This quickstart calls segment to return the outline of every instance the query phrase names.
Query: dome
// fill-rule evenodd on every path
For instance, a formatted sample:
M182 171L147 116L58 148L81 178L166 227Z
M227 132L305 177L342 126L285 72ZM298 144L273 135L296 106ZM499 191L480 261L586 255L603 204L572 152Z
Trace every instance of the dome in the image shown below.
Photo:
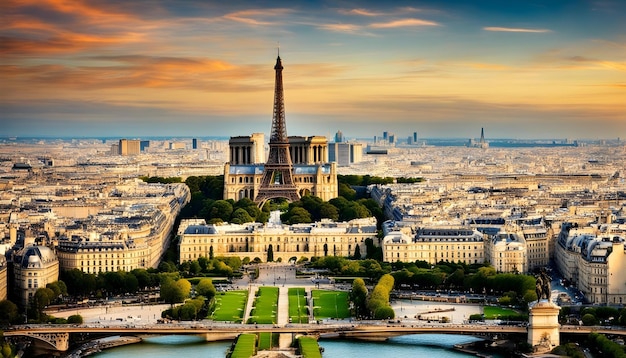
M24 248L17 253L15 262L23 269L30 268L42 268L53 262L58 260L54 252L49 248L45 246L29 246Z

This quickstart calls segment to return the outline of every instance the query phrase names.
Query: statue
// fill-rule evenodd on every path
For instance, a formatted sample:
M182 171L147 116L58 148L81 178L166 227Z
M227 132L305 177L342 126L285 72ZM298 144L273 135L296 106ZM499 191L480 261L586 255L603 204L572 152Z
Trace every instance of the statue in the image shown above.
M537 302L545 297L546 300L550 301L551 295L551 279L545 270L546 269L542 269L539 275L537 275L536 282L536 286Z
M551 297L551 279L550 277L545 270L542 270L541 275L543 279L543 284L542 289L543 293L548 301L550 301Z
M541 275L537 275L536 280L536 289L537 301L538 301L542 298L543 294L543 280Z

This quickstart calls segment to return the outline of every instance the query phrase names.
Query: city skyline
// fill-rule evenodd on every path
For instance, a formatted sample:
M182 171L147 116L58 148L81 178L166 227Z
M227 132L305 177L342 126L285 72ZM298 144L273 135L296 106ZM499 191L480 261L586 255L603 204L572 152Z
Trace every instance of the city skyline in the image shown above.
M408 1L382 5L376 2L235 2L227 4L196 2L48 1L9 1L0 6L7 21L0 25L2 70L0 113L4 136L230 136L269 131L272 116L273 68L279 42L284 68L287 135L333 135L338 129L352 137L366 137L389 130L401 138L417 131L420 137L476 137L481 127L488 129L487 138L623 138L626 134L625 72L626 68L626 25L623 21L626 5L618 1L523 1L508 3L484 0L468 4L462 1Z

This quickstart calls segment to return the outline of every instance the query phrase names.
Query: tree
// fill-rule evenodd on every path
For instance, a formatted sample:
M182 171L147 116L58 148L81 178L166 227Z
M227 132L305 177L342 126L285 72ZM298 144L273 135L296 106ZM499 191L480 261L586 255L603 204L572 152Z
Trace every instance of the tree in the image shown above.
M367 312L367 308L366 306L368 291L363 279L361 278L357 278L353 280L352 288L350 294L350 298L353 303L354 310L354 314L357 318L365 316Z
M54 291L48 288L40 288L36 290L36 291L33 297L32 305L35 310L37 320L41 319L45 316L43 312L44 308L50 304L54 298Z
M213 284L211 279L207 278L202 278L204 279L200 279L200 280L196 286L196 290L197 294L202 296L206 298L206 299L210 301L215 295L216 294L216 290Z
M2 300L0 303L0 325L6 325L10 323L16 323L19 318L19 311L17 306L12 302L8 300Z
M596 318L593 314L587 313L588 314L584 314L581 319L584 326L590 326L597 325L598 322Z
M354 200L356 197L356 191L349 186L343 183L339 183L338 188L338 195L348 200Z
M308 223L312 222L311 216L307 210L302 207L294 207L286 213L281 216L281 220L289 224Z
M161 284L160 291L161 300L162 299L167 303L171 304L183 302L185 298L189 296L191 285L188 280L184 279L180 279L177 281L175 281L170 278L165 278Z
M359 260L361 259L360 246L358 243L355 248L354 257L355 260Z
M254 219L246 210L242 208L238 208L233 212L232 217L230 221L231 222L235 224L243 224L248 222L252 222L255 220Z
M330 219L334 221L337 221L339 217L339 212L337 208L333 205L327 202L325 202L320 205L319 212L320 219L322 218L326 218Z
M81 315L77 314L75 315L70 315L67 319L67 323L70 324L82 324L83 322L83 318Z
M220 219L225 222L230 220L231 216L233 212L233 206L229 201L225 200L218 200L214 202L209 211L209 215L208 219Z
M273 247L271 243L268 247L267 252L267 262L272 262L274 261L273 254Z

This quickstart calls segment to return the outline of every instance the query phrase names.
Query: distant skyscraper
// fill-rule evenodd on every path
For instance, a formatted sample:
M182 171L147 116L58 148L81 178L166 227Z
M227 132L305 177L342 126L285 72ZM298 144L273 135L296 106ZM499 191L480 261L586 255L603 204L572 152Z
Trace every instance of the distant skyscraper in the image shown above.
M196 138L193 138L192 141L192 149L198 149L198 143Z
M138 140L119 139L119 155L127 156L130 155L136 155L140 154L141 150L140 140Z
M336 143L340 143L343 142L343 135L341 131L337 131L335 135L335 141Z
M140 150L141 152L145 152L146 150L150 145L150 141L146 140L142 140L141 142L140 140Z
M383 140L386 141L389 139L389 133L386 131L384 131L383 134Z
M416 144L418 140L418 136L417 132L413 132L413 143L415 143Z

